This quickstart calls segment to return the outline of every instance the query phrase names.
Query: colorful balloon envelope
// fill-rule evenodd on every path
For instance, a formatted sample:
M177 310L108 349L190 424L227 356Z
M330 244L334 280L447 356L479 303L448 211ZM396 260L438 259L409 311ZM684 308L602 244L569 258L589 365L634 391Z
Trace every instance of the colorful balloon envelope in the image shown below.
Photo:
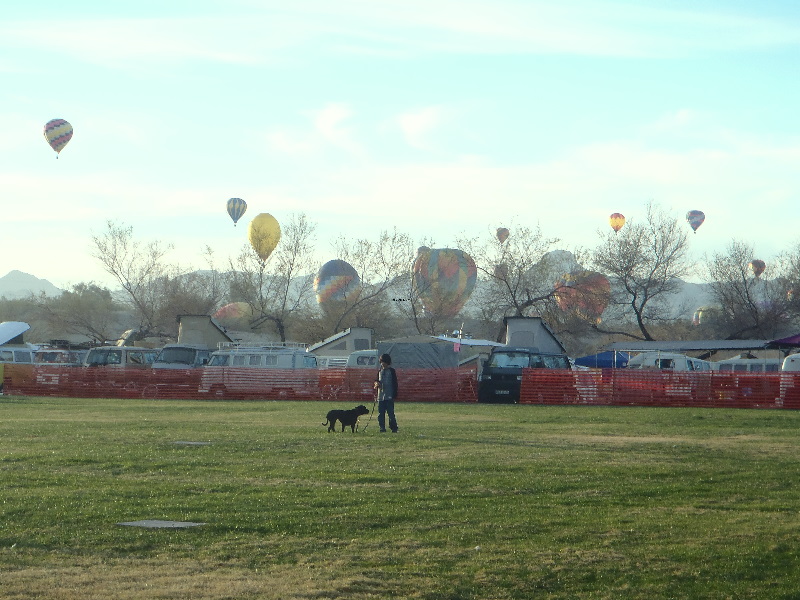
M474 260L466 253L459 249L429 249L418 254L412 269L412 285L416 295L420 298L425 312L435 317L445 318L457 315L464 306L475 287L477 279L477 270Z
M244 302L232 302L223 306L213 314L213 318L222 320L229 319L236 319L251 318L252 312L251 306Z
M361 290L361 284L360 279L354 267L344 260L336 259L327 262L321 267L314 280L314 288L318 304L326 311L339 309L352 304L357 300Z
M262 261L266 261L275 249L280 239L281 231L278 221L268 213L262 213L253 218L248 227L248 237L252 247Z
M758 259L754 259L749 263L749 267L753 273L756 278L760 277L760 275L764 272L766 265L764 261Z
M700 226L705 221L705 216L703 212L699 210L691 210L687 212L686 219L689 224L692 228L695 233Z
M508 229L504 227L497 228L496 235L497 239L499 240L501 244L505 242L509 238L510 233Z
M617 232L624 226L626 219L621 213L616 212L611 214L609 218L609 222L613 230Z
M235 226L238 221L246 211L247 207L247 203L241 198L232 198L228 200L226 205L227 211Z
M601 316L607 306L610 299L610 282L605 276L597 272L585 271L577 271L564 275L556 285L555 298L560 309L566 312L573 312L582 318L597 323L601 322Z
M709 325L720 319L720 311L717 307L711 306L704 306L697 309L694 315L692 323L696 326L703 325Z
M60 152L72 138L73 134L73 128L70 123L63 119L52 119L45 124L44 129L44 136L50 146L57 154L57 159Z

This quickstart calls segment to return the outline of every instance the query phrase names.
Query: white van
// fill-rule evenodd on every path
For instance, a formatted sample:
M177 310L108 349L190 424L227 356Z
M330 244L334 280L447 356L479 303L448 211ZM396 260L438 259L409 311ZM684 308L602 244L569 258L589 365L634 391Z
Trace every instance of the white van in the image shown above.
M658 369L684 372L711 371L711 364L707 361L690 357L682 354L652 351L654 352L644 352L630 358L626 368L631 369Z
M781 370L787 372L796 372L800 371L800 353L788 355L783 361Z
M749 373L780 372L782 360L775 358L732 358L714 362L711 362L712 370L724 373L726 372Z
M0 346L0 363L22 363L29 364L34 362L34 356L39 347L33 344L27 343L16 345L4 345Z
M319 397L319 379L317 357L306 350L304 344L278 343L260 346L241 346L231 343L221 343L220 348L212 353L208 365L204 367L199 390L200 394L209 394L221 398L227 397L240 398L270 399L302 397L315 398Z
M346 366L349 367L366 368L370 368L376 371L379 369L379 357L377 349L373 349L371 350L362 350L356 351L350 354L347 360Z

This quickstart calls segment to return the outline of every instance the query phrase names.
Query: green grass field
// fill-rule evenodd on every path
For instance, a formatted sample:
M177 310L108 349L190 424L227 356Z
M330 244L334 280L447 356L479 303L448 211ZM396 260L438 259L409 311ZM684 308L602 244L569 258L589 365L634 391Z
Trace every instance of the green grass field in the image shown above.
M369 598L459 599L686 598L800 598L800 412L708 409L514 406L398 403L399 434L379 434L375 416L365 432L328 434L322 422L331 402L221 402L97 400L0 397L0 598L53 598L59 600L166 598L364 599ZM149 529L117 525L143 519L201 522L206 525L185 529ZM210 442L202 446L175 442Z

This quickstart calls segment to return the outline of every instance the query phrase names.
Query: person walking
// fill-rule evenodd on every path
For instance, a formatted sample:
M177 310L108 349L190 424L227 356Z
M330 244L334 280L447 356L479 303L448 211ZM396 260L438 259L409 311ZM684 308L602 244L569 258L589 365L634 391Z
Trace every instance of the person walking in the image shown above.
M380 357L380 369L376 380L374 386L378 393L378 406L379 412L378 421L380 432L386 432L386 419L387 413L389 420L389 427L393 433L399 432L394 410L394 405L398 390L397 378L395 369L391 365L391 358L389 354L382 354Z

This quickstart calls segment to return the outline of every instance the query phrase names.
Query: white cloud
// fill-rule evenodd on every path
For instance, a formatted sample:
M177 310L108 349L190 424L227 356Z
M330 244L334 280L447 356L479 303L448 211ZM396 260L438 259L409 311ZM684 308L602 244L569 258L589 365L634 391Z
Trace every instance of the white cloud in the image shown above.
M420 149L428 149L429 145L428 134L441 124L443 117L443 109L439 106L430 106L421 109L401 114L396 119L405 139L410 146Z
M200 7L194 16L181 18L111 18L7 19L0 26L0 44L6 56L0 70L15 70L26 57L18 55L16 64L8 56L17 50L46 51L113 68L142 69L193 61L241 64L306 61L305 48L318 52L370 52L383 55L446 53L482 54L523 53L553 53L608 56L683 56L700 52L749 50L800 44L800 26L790 20L779 20L728 11L684 11L667 8L661 3L650 6L624 2L576 0L558 3L540 0L381 0L343 0L334 4L324 0L298 0L294 2L243 2L229 7L224 15L204 14Z
M311 114L315 131L326 141L335 146L355 153L360 151L359 144L354 140L352 129L346 126L346 122L354 115L347 105L336 103L332 103Z

